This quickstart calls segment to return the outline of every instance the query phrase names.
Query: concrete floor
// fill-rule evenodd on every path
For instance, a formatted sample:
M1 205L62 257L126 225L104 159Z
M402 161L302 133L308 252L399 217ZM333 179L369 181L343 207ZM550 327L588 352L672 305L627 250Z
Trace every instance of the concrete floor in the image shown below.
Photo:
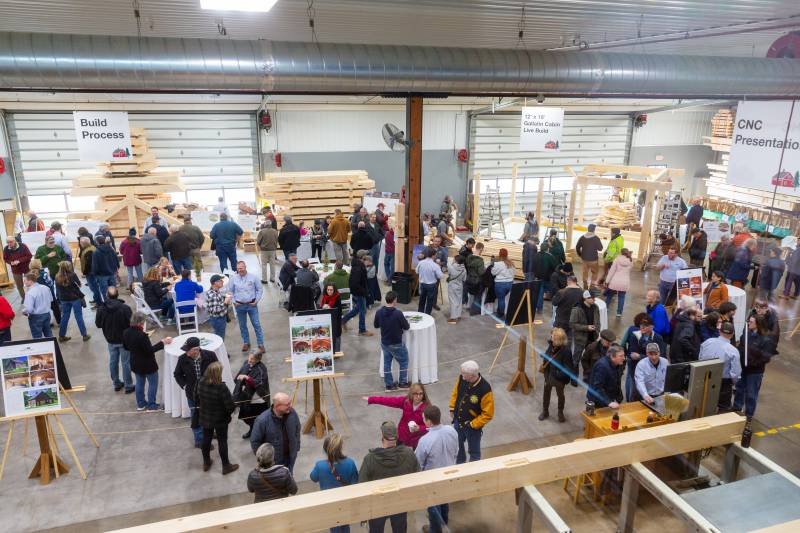
M238 437L247 427L237 420L231 424L229 444L232 461L241 463L239 472L222 477L217 456L211 473L202 473L200 452L193 448L187 420L136 412L133 396L113 392L108 375L106 346L101 333L91 326L92 340L83 344L72 321L69 334L76 339L61 345L73 384L87 384L87 391L75 397L102 446L96 450L71 414L61 417L89 476L84 482L75 470L46 487L26 478L34 462L35 437L31 434L25 455L21 425L17 424L4 477L0 484L0 514L15 521L0 520L0 531L32 531L56 528L61 531L100 531L252 502L244 487L247 474L254 462L249 443ZM583 407L585 390L568 387L566 424L536 419L541 403L541 387L528 396L504 390L516 367L516 344L505 349L494 372L486 378L495 386L496 414L485 433L483 443L487 456L572 440L582 433L579 412ZM784 333L779 356L768 366L756 415L759 428L787 427L776 433L754 438L754 447L794 473L800 475L800 429L791 426L800 422L800 336L788 341ZM367 407L361 396L382 393L382 382L377 374L378 338L356 337L354 324L343 337L344 358L336 360L337 370L348 374L338 381L350 426L345 451L359 463L369 448L378 446L380 422L399 419L399 412L378 406ZM436 311L440 381L426 387L433 403L446 407L459 364L466 359L476 359L484 371L488 368L504 333L489 316L466 318L456 325L448 325L444 314ZM285 359L288 351L288 314L278 306L276 290L270 286L260 304L267 348L266 360L272 392L292 390L280 381L291 374ZM506 531L512 529L517 510L511 493L453 505L454 531ZM614 531L616 514L587 503L574 507L556 482L540 488L574 530ZM643 308L645 289L657 285L656 274L635 272L623 319L610 316L610 327L621 334ZM321 440L305 435L294 472L304 492L317 489L307 478L314 462L322 457ZM645 519L637 521L637 530L655 530L674 520L660 505L651 504ZM242 364L241 340L236 323L229 325L226 341L234 371ZM779 311L786 334L795 325L800 303L781 301ZM535 347L544 350L549 325L537 325ZM18 318L11 331L18 340L29 335L26 321ZM416 531L426 522L423 513L414 513L409 525ZM331 421L339 432L344 429L330 404ZM16 310L19 304L16 291L4 291ZM176 334L173 327L154 334L154 339ZM295 406L304 420L305 405L303 394ZM251 271L259 269L255 256L246 256ZM0 441L5 443L8 425L0 427ZM87 323L93 323L94 314L87 310L84 315ZM206 258L208 270L216 270L215 261ZM62 441L62 456L72 465ZM550 317L550 304L545 303L545 317ZM41 512L43 502L48 512Z

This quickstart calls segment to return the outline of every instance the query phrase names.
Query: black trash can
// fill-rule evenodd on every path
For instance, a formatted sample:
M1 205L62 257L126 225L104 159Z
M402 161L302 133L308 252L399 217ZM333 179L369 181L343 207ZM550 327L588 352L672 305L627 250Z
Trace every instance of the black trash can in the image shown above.
M413 275L401 272L395 272L392 277L392 290L397 293L397 302L403 304L410 304L412 295L411 292L411 288L413 277Z

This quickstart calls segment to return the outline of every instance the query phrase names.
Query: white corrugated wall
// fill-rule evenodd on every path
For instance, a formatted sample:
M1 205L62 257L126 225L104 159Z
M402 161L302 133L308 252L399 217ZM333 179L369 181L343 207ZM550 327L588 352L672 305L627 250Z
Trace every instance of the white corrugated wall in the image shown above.
M677 110L648 114L647 123L644 127L635 129L632 140L632 146L673 146L702 145L702 137L710 135L711 131L711 120L716 111L685 111Z

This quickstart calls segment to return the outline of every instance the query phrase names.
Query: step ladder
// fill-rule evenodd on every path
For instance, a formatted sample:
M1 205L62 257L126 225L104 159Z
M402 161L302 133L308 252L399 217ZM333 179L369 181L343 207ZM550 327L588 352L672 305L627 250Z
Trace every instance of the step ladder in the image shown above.
M550 208L548 216L548 224L545 230L545 239L549 236L551 230L556 230L558 238L565 242L566 240L566 232L568 212L568 192L561 192L547 191L543 200L549 202Z
M499 187L495 188L487 186L486 192L481 195L479 206L478 228L477 235L484 234L489 238L494 237L495 226L499 226L503 239L507 239L501 208Z
M642 270L646 269L651 260L656 260L662 256L660 235L663 233L669 235L677 236L679 229L679 220L681 213L681 193L677 192L660 193L657 204L657 215L651 242L651 248L642 264Z

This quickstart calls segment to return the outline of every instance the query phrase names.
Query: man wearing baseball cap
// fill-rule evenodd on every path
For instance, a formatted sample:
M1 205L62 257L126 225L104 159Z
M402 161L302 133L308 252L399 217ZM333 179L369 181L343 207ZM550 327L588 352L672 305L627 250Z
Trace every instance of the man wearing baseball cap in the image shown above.
M581 303L579 303L572 308L570 313L569 326L572 336L574 344L573 360L575 369L579 368L577 364L581 359L584 348L598 339L598 333L600 329L600 315L598 306L594 302L594 297L588 290L584 290ZM562 303L557 304L561 307ZM584 380L588 381L585 377Z
M662 357L660 353L660 348L657 343L653 342L646 346L647 359L636 365L635 378L636 389L640 397L649 404L654 404L654 397L663 395L666 376L666 369L669 363L666 358Z
M584 376L584 381L589 383L592 370L595 363L606 355L609 347L617 340L614 332L609 329L600 331L600 339L587 345L585 349L581 360Z
M370 450L364 458L359 471L359 483L388 478L420 471L420 467L416 455L412 449L402 444L397 444L397 428L394 422L386 421L381 424L381 446ZM369 520L369 533L383 532L386 520L389 519L393 533L405 532L407 528L407 513L403 512L393 515L376 518Z
M724 364L718 403L719 412L730 411L733 391L734 386L741 376L742 371L739 351L731 344L735 331L733 323L729 322L722 322L720 326L720 336L709 338L701 344L698 360L719 359L723 360Z
M224 340L226 330L228 310L231 302L231 295L224 291L223 288L225 278L218 274L213 274L210 280L211 286L205 294L206 300L206 309L208 313L210 323L215 334L219 336Z
M192 336L187 339L181 349L184 353L179 357L173 375L176 382L185 392L191 413L191 426L194 437L195 448L200 448L202 437L202 429L199 424L199 414L196 409L197 399L196 393L197 385L209 365L218 360L214 352L200 348L200 338Z

